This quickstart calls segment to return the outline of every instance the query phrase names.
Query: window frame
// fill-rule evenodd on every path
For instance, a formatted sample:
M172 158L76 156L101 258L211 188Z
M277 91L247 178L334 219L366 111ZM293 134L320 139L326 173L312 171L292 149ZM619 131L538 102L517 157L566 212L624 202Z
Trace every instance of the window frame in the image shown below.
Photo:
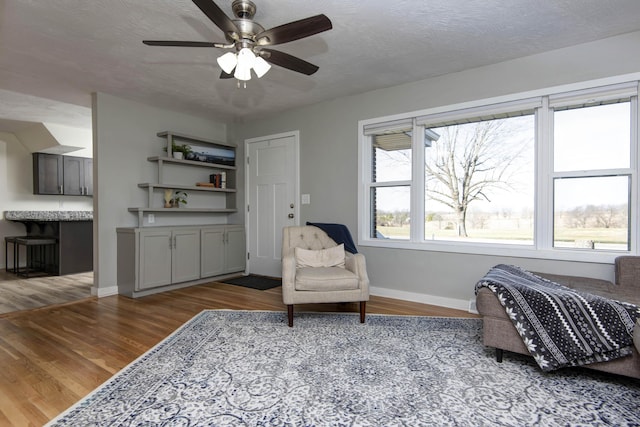
M640 234L638 223L639 202L638 167L639 163L638 110L639 73L632 79L622 77L612 78L487 99L411 112L405 114L362 120L358 123L359 137L358 236L358 245L368 247L394 248L459 253L603 263L612 263L616 256L638 254ZM424 124L453 119L490 114L507 109L527 108L535 104L535 138L534 157L535 167L534 188L535 196L533 245L526 245L438 240L434 241L424 239L424 210L425 196L424 161L425 151L422 142L418 140L424 132ZM553 183L555 178L565 173L553 173L553 107L565 102L575 104L583 100L611 100L615 98L629 97L630 96L630 164L628 169L596 170L598 176L624 173L630 175L630 186L629 251L582 250L567 248L557 248L553 246ZM389 183L372 183L372 162L371 138L364 129L382 129L387 124L402 122L413 120L412 148L412 181L402 181L402 185L410 185L412 221L409 240L372 238L369 234L372 212L370 201L371 188ZM413 220L414 212L419 213L419 220ZM594 170L583 172L591 176Z

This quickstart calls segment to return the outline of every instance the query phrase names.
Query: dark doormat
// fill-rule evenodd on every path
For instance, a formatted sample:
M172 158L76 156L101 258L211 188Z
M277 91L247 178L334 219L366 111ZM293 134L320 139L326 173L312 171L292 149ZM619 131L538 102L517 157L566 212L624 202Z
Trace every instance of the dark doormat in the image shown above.
M256 275L250 275L246 276L219 281L222 283L241 286L255 289L260 290L266 290L281 286L281 280L282 279Z

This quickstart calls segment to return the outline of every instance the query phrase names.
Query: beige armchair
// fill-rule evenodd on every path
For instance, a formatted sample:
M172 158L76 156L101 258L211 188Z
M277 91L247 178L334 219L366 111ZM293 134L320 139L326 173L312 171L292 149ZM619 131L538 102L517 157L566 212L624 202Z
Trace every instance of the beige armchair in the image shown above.
M289 327L293 327L293 310L294 304L360 302L360 322L365 323L366 302L369 298L369 280L367 275L364 255L344 252L344 267L338 266L308 266L309 262L301 261L303 255L308 256L318 256L326 260L325 252L336 253L338 245L320 228L313 226L292 226L283 228L282 257L282 287L283 301L287 306ZM296 256L296 248L303 249L298 251L298 260ZM318 251L312 253L307 251Z

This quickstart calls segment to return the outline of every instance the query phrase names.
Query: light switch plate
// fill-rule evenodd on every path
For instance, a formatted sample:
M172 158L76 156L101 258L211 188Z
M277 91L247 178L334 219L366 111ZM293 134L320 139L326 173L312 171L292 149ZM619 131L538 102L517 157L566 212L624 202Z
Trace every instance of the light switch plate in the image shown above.
M301 202L303 205L307 205L310 204L310 194L302 194L301 197Z

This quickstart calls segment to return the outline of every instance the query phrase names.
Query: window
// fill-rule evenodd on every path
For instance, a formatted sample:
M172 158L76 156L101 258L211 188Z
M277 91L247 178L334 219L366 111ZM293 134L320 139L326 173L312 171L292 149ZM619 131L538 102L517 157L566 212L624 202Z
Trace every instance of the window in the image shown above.
M379 238L410 239L410 212L412 169L412 138L413 126L411 120L399 123L388 124L382 128L370 131L372 152L371 171L371 196L372 218L370 230L370 238Z
M359 234L360 244L369 245L486 253L491 247L498 253L516 255L519 247L527 257L537 250L544 257L578 259L586 253L606 253L635 252L637 247L634 208L637 198L637 121L637 81L613 86L513 100L508 102L437 111L432 113L428 111L393 120L362 121L360 206L363 223Z
M586 177L572 178L554 178L554 238L553 243L555 247L629 251L629 200L630 176L615 176Z
M629 231L631 175L631 99L615 100L611 103L603 103L593 99L586 105L581 104L556 107L552 104L553 118L553 208L553 247L629 251L630 247Z
M439 137L429 143L425 153L425 239L462 241L471 242L533 244L534 176L533 166L535 162L534 150L535 116L531 113L516 117L459 123L438 127L431 127L430 131Z

